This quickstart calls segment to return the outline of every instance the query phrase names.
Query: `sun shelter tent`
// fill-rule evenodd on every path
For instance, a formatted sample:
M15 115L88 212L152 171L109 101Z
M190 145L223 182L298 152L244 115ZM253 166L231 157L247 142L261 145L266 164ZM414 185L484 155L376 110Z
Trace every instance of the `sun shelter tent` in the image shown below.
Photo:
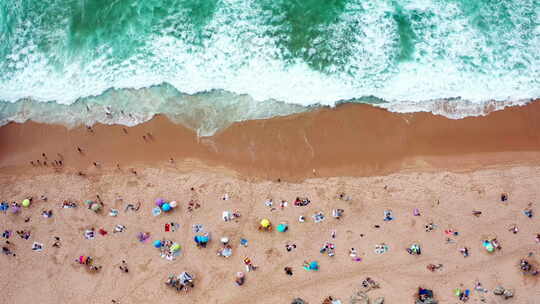
M222 217L223 221L227 222L232 220L233 219L233 215L232 212L228 211L223 211L222 213Z
M173 274L169 275L169 276L165 284L171 287L176 288L177 291L181 291L185 288L192 288L194 287L193 280L193 276L186 272L182 272L180 275L176 276Z
M193 276L188 273L184 271L178 277L179 283L185 287L194 287L193 280Z

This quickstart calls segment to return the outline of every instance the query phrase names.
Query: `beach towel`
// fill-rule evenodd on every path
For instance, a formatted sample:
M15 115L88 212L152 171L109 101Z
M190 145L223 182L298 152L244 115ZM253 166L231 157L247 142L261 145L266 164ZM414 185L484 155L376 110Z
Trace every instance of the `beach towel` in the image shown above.
M153 216L157 216L161 214L161 208L157 207L156 207L152 209L152 214Z
M79 259L79 263L82 264L86 264L88 259L86 256L80 256Z
M32 246L32 250L34 251L41 252L43 249L43 244L36 242L34 242Z
M230 257L232 254L232 249L230 248L223 248L221 252L221 255L225 257Z
M491 242L486 240L486 241L483 242L483 245L485 249L489 252L493 252L494 251L494 247Z
M120 224L117 224L114 229L114 233L119 232L123 232L126 228L126 227Z
M150 234L148 233L146 233L140 232L137 237L140 242L144 242L150 238Z
M203 225L201 224L194 224L192 227L192 229L194 233L198 233L203 231Z
M386 244L379 244L375 246L375 253L378 254L382 254L388 251L389 248L388 247Z
M85 238L90 240L95 238L95 232L92 230L86 230L84 234Z
M393 215L391 214L393 214L391 210L385 210L384 213L384 221L390 221L394 219Z
M325 218L324 214L321 212L317 212L319 213L316 213L312 216L316 224L317 223L322 222Z
M222 215L222 219L226 222L230 221L231 219L232 221L232 213L229 211L223 211Z

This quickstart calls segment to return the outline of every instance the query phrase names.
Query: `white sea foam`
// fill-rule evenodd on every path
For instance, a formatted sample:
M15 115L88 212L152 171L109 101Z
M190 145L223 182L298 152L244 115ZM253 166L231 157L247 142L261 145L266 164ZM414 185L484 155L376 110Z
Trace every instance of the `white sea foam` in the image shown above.
M203 30L209 33L202 46L195 46L173 34L174 28L163 28L162 32L147 38L141 52L121 62L113 62L107 45L100 49L101 55L89 62L78 56L63 58L60 50L53 56L41 53L33 42L20 42L6 58L12 71L7 77L0 78L0 100L12 102L26 98L41 102L52 101L57 104L53 112L37 106L37 102L27 103L24 109L5 106L2 121L33 119L70 125L96 122L134 124L147 120L156 113L163 113L208 135L234 121L294 113L303 110L297 106L332 105L341 100L352 100L365 96L374 96L388 102L377 105L399 112L428 111L454 118L485 114L489 108L523 104L532 98L540 97L540 30L537 25L529 38L518 37L511 31L501 38L507 45L494 46L490 38L476 29L457 4L427 0L406 2L403 9L420 17L410 25L418 37L412 57L399 63L396 59L396 45L399 41L394 20L387 15L393 11L390 1L351 1L335 23L323 29L333 50L346 53L346 65L332 64L323 71L316 70L304 61L286 62L281 55L283 51L275 37L265 33L277 31L264 18L279 18L269 15L254 1L228 0L222 2L209 23ZM100 112L77 112L85 101L98 106L112 105L116 110L133 113L134 117L119 116L111 121ZM517 25L529 22L520 11L534 10L523 1L522 5L514 5L513 22ZM24 28L14 29L22 36L33 27L27 23ZM149 88L164 83L170 84L177 90L167 87ZM309 49L307 54L316 55L316 49ZM59 38L66 33L55 33ZM128 89L107 91L111 88ZM181 15L170 18L187 18Z

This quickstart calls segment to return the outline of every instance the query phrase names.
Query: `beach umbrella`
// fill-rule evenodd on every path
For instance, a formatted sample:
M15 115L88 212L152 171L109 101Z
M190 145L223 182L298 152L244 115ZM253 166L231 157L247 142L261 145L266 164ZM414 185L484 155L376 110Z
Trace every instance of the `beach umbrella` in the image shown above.
M316 261L312 261L311 263L310 261L309 268L311 270L318 270L319 268L318 262Z
M229 241L230 240L226 237L222 237L220 240L223 244L227 244Z
M30 205L30 200L28 199L24 199L22 202L22 206L25 207L29 207Z
M174 252L178 251L179 249L180 251L181 246L177 243L173 243L175 244L171 245L170 250Z
M267 219L263 219L262 221L261 219L260 225L265 228L268 228L270 225L270 221Z
M171 210L171 206L167 203L164 203L162 206L162 210L166 212Z
M157 216L161 214L161 209L158 207L156 207L152 209L152 214L153 216Z
M237 278L243 278L244 277L244 273L242 272L237 272L236 275Z
M95 212L96 212L100 209L100 205L97 203L93 203L90 207L91 210Z
M176 208L178 204L177 203L176 201L171 201L169 204L171 208Z
M160 198L157 198L155 202L156 206L161 207L165 202L165 200Z
M287 231L288 227L286 224L280 224L277 226L277 230L280 232L284 232Z
M161 248L162 244L161 240L156 240L153 242L153 246L156 248Z

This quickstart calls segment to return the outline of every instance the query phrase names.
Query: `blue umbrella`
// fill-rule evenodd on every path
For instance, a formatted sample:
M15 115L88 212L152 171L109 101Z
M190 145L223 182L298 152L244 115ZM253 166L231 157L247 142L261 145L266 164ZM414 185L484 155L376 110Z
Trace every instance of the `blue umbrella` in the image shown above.
M285 224L280 224L277 226L277 230L280 232L284 232L288 230L288 226Z

